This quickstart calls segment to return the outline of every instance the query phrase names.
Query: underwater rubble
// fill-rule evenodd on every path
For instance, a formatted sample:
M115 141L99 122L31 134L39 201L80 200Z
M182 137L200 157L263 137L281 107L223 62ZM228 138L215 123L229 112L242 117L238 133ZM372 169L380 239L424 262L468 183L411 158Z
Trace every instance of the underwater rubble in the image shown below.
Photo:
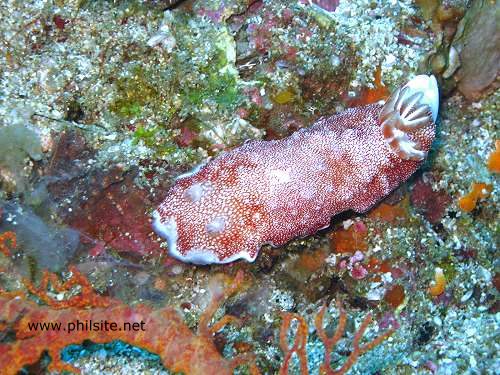
M219 374L494 374L499 372L500 276L497 256L500 236L498 203L500 135L498 103L499 35L495 20L499 5L488 0L377 0L251 0L167 1L7 0L0 4L0 368L7 373L96 373ZM436 140L424 165L407 181L365 214L346 212L332 218L330 227L277 248L265 245L254 263L238 262L225 265L195 266L169 257L166 243L152 230L151 215L176 177L222 152L252 139L276 140L347 108L385 100L389 93L416 74L434 74L439 82L441 101ZM58 322L68 324L76 319L146 324L146 331L81 331L66 333L30 329L29 323Z

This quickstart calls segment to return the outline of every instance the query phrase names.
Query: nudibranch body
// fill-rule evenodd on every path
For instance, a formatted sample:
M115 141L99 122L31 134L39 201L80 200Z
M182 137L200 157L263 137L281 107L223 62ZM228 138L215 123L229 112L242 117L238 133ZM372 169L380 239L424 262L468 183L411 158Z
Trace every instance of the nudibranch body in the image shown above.
M346 210L365 212L404 181L420 166L431 146L434 136L439 103L438 87L434 76L420 75L395 92L384 104L374 104L353 108L328 118L322 118L309 128L300 130L285 139L269 141L250 141L237 148L223 153L191 173L179 177L153 215L155 231L167 239L170 254L183 261L197 264L226 263L239 259L254 261L262 244L282 245L296 237L309 235L329 225L332 216Z

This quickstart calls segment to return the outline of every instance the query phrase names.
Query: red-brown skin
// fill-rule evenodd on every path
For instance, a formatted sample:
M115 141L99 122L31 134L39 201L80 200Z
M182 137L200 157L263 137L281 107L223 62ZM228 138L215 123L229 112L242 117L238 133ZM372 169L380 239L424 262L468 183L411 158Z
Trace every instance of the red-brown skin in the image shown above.
M223 153L192 174L178 179L156 212L156 230L164 235L166 229L171 254L182 260L195 263L225 263L241 258L253 261L262 245L268 243L279 247L297 236L307 236L328 225L331 217L343 211L351 209L357 212L364 212L408 178L420 166L421 161L401 158L389 145L382 132L379 117L382 105L373 104L347 110L331 117L321 119L309 128L301 130L284 139L275 141L251 141L231 151ZM405 131L409 138L417 144L420 151L428 152L434 137L435 126L432 119L421 127ZM176 223L173 232L177 231L177 239L171 237L173 219Z

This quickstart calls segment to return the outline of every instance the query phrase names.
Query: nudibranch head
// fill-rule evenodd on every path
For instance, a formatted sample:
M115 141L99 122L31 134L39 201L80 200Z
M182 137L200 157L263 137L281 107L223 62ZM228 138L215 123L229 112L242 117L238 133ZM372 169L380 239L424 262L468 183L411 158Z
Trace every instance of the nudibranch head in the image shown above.
M418 75L402 87L394 92L384 105L379 115L379 120L381 124L384 137L391 148L401 159L422 161L425 158L431 143L434 138L435 123L439 108L439 92L436 80L434 76Z
M198 264L221 264L243 259L251 262L255 260L261 246L265 244L280 246L297 237L304 237L328 226L332 216L347 210L365 212L414 173L430 149L435 133L435 125L439 104L439 92L434 76L419 75L392 94L385 104L373 104L349 109L330 117L321 119L307 129L303 129L282 140L246 142L239 147L223 153L189 173L179 176L153 215L153 226L156 232L167 240L170 255L182 261Z
M438 85L436 79L433 75L429 76L425 75L417 75L404 86L409 88L413 92L420 92L423 96L419 104L426 105L430 108L432 116L433 121L436 122L437 117L439 109L439 92Z

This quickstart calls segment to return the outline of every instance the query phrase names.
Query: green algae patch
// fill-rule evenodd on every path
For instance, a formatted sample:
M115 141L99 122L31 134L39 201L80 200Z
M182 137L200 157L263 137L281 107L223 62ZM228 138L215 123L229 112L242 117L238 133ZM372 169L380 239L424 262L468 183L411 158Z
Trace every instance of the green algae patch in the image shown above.
M157 64L138 65L133 61L117 78L111 78L114 86L114 96L108 107L109 111L116 116L122 125L127 122L136 123L132 136L132 145L137 146L145 146L156 156L173 154L180 149L175 139L179 136L178 124L190 119L194 120L200 125L197 133L204 133L209 144L220 142L220 139L212 139L214 128L225 129L223 124L231 124L235 118L234 112L245 100L236 64L236 48L234 39L225 25L212 23L204 17L199 17L177 12L166 12L162 21L160 32L152 37L153 41L169 40L168 46L154 42L147 44L155 50L144 51L151 54Z
M140 125L133 133L133 138L132 145L137 146L141 144L151 149L155 157L166 157L180 150L178 145L172 141L173 137L171 130L166 130L159 127L146 128ZM185 153L187 154L190 152L185 149Z
M151 129L147 129L141 126L135 130L135 131L133 135L133 144L136 145L140 143L142 141L145 145L149 147L153 147L155 145L156 139L156 135L157 129L155 128Z
M243 102L238 72L235 67L236 55L235 41L224 25L216 25L201 18L187 20L185 15L180 14L173 17L172 24L177 47L173 50L170 68L173 80L182 91L180 99L182 103L181 113L192 115L196 117L204 117L203 113L207 113L207 107L216 106L218 112L217 116L223 116L234 111Z
M118 78L116 83L117 91L117 95L113 102L110 105L110 111L122 118L136 118L140 117L143 111L143 107L150 104L154 106L160 95L157 89L146 79L147 74L142 67L135 67L129 76Z
M448 282L454 279L457 275L457 270L452 256L448 256L447 258L438 263L438 266L442 269L446 279Z
M183 97L184 101L193 106L201 106L206 103L214 102L220 107L228 109L234 109L242 100L237 84L237 80L235 76L228 73L221 76L213 73L201 88L191 87L184 90Z

